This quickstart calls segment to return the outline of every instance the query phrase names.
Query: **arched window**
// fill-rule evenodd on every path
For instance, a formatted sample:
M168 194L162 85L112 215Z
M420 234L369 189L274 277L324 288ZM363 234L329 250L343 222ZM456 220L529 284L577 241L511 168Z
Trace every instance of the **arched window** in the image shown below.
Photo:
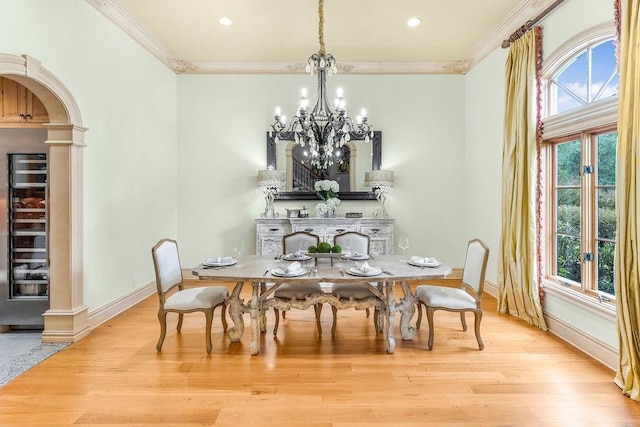
M548 80L549 88L549 110L550 115L562 113L618 94L619 78L616 68L615 49L613 37L603 41L597 40L581 49L567 60Z
M598 298L602 303L615 299L613 267L617 226L615 199L616 184L617 104L619 79L616 67L613 27L608 25L598 27L575 38L560 48L544 64L545 109L546 116L543 120L543 146L546 172L544 180L545 198L545 212L544 279L546 283Z

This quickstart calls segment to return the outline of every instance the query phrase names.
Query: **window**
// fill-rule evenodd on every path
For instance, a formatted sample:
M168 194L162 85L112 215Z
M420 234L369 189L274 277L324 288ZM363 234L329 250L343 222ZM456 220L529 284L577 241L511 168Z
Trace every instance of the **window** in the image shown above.
M551 114L562 113L618 94L619 78L616 68L614 40L611 39L594 43L579 51L558 71L549 79L549 109Z
M613 278L613 267L616 231L615 190L615 172L617 132L613 131L585 133L579 138L558 141L550 145L551 162L553 174L550 197L553 214L551 221L552 238L548 269L551 278L562 284L590 294L599 295L605 294L608 299L614 295Z
M613 272L616 232L616 188L617 100L619 79L617 74L612 30L599 28L591 34L587 34L561 48L555 58L551 57L544 73L546 117L543 121L543 145L546 175L544 185L545 197L544 278L547 283L554 283L603 301L612 301L615 297Z

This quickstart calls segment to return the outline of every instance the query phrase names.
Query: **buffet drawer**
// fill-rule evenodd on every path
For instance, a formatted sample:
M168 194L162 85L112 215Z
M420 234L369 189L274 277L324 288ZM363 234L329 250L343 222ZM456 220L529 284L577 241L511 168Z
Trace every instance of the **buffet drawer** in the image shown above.
M387 225L381 225L379 226L362 226L360 230L361 233L366 234L371 236L380 235L389 235L393 233L393 226Z
M330 226L326 227L326 234L331 235L335 235L343 233L349 231L356 231L356 229L354 226L346 225L339 225L335 226Z
M323 226L298 225L297 225L293 226L293 232L297 232L302 231L321 236L325 234L325 227Z
M287 233L287 227L283 225L259 225L258 228L257 233L262 236L282 236Z

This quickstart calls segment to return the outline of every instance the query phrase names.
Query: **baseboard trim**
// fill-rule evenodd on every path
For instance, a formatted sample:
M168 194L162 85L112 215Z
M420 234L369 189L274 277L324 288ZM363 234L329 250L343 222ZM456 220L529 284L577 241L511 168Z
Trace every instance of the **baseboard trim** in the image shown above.
M487 293L497 299L498 297L498 292L497 285L489 281L485 281L483 291Z
M615 371L619 361L619 354L618 350L599 340L577 329L571 325L554 316L545 313L544 316L549 332L553 334L569 344L593 358L612 370Z
M132 307L156 292L156 286L155 281L153 281L140 287L139 287L117 299L112 301L107 304L89 312L88 315L88 320L90 329L94 329L105 322Z
M581 351L593 358L607 367L615 371L618 364L619 355L616 349L576 328L556 317L544 312L545 321L549 332ZM497 285L489 281L485 281L484 291L497 299L498 293Z

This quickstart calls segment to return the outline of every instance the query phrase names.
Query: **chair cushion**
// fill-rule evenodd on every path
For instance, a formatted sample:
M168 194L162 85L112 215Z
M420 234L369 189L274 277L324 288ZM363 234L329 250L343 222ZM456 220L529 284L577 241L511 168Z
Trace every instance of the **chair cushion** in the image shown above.
M332 288L332 294L342 299L352 299L357 300L364 299L372 297L376 297L374 293L364 284L350 283L335 283Z
M470 294L459 288L455 288L427 285L421 285L416 287L416 297L428 306L437 307L443 307L453 309L473 309L477 308L475 300Z
M303 300L307 297L313 294L323 293L322 286L318 283L288 283L280 286L274 293L274 297L278 298L291 299L296 299Z
M186 289L177 292L171 295L165 302L164 308L168 310L181 310L204 309L213 307L224 302L228 294L228 289L223 286L208 286L206 287L201 287Z

